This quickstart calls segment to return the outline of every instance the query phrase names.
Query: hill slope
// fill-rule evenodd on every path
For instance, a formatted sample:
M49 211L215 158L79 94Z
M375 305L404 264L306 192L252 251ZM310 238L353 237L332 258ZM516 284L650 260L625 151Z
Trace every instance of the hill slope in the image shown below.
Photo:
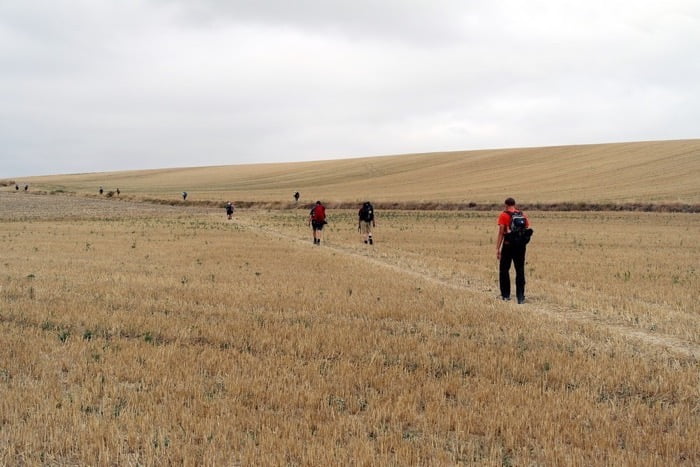
M32 177L26 180L36 190L73 192L95 194L100 185L109 190L120 188L123 197L177 200L183 190L189 193L189 200L223 200L275 202L292 200L292 192L299 190L305 202L320 199L330 202L353 202L365 199L388 202L500 203L506 195L526 203L700 203L700 139L688 140L645 142L431 153L308 162L240 165Z

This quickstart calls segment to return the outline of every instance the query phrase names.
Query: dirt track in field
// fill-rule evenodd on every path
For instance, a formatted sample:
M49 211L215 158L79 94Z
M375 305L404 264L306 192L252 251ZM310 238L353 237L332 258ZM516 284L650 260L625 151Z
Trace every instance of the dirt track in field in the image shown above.
M607 321L591 311L576 310L551 303L540 301L536 303L526 303L526 305L518 305L512 302L502 304L511 307L522 307L517 311L527 311L544 315L553 320L566 321L574 321L599 326L624 337L638 340L647 344L664 348L671 352L690 357L700 360L700 346L669 335L653 334L640 329ZM322 248L330 251L359 258L398 273L415 277L443 287L476 293L493 295L492 286L476 278L462 279L440 277L435 271L427 270L423 267L419 268L400 259L387 256L378 256L367 253L361 253L349 247L326 243ZM275 230L254 225L244 220L238 219L240 225L297 243L307 245L308 241Z
M21 192L0 191L0 221L16 222L26 220L106 219L136 217L140 218L167 215L200 216L205 213L220 213L220 209L198 207L195 211L189 207L161 205L126 201L65 195L45 195ZM524 305L524 310L544 315L553 320L576 321L602 327L624 337L634 339L682 355L700 359L700 347L672 336L646 332L640 329L606 321L592 312L571 309L542 301ZM398 273L415 277L443 287L484 294L493 294L491 285L474 278L468 280L440 277L438 273L423 267L419 268L399 258L361 253L349 247L325 243L321 251L327 250L343 255L355 257ZM268 228L262 228L250 219L240 216L235 220L241 226L301 244L307 244L309 241ZM512 303L504 303L504 306L519 306Z

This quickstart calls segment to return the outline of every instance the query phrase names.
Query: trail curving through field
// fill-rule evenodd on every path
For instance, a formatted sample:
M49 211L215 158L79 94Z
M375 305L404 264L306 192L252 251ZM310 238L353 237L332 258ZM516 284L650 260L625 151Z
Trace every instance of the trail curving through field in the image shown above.
M0 191L0 220L12 222L41 219L47 220L56 219L92 218L97 219L120 217L152 216L161 213L179 213L188 212L196 217L203 215L201 208L194 212L188 207L155 205L149 203L88 198L76 196L14 193ZM581 310L541 300L524 305L523 311L544 315L549 319L590 324L606 329L616 334L695 359L700 359L700 346L673 336L645 331L639 328L610 321L596 314L594 310ZM347 245L324 243L318 252L332 252L360 259L376 266L432 283L439 286L472 293L493 295L493 285L478 278L458 276L445 277L421 263L412 261L406 254L402 256L372 253ZM234 222L242 228L276 237L313 248L309 240L256 224L254 219L239 215ZM221 216L221 209L208 208L204 211L211 216ZM504 303L503 306L518 306L511 303Z
M538 300L537 304L530 302L522 307L523 311L544 315L549 319L564 321L574 321L601 327L620 336L639 341L652 346L663 348L670 352L696 359L700 359L700 346L673 336L647 332L638 328L617 323L606 320L591 310L583 311L552 303L545 302ZM319 252L326 251L360 259L379 267L385 268L397 273L414 277L442 287L482 294L493 294L492 286L477 278L467 278L442 277L434 270L422 266L403 264L396 258L386 255L380 255L372 254L368 251L359 251L351 247L332 243L324 243ZM240 226L303 245L313 247L309 241L280 231L254 224L248 220L240 217L236 220ZM519 306L511 302L502 304L511 307Z

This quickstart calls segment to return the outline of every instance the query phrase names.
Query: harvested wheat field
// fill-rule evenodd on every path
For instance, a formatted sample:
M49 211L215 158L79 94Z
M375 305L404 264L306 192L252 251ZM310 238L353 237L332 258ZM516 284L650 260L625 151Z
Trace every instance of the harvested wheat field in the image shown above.
M33 182L29 194L0 188L0 465L700 465L700 310L697 304L700 217L695 213L610 211L592 212L528 211L536 233L528 249L526 305L499 302L494 242L496 210L378 210L374 246L363 245L357 231L357 209L331 209L321 246L312 245L305 204L277 209L239 208L230 222L222 208L193 203L159 204L80 192L60 193ZM654 202L619 186L624 202ZM698 187L692 185L682 202L696 203ZM533 203L555 201L543 192ZM658 193L672 190L659 184Z
M587 216L573 213L542 213L533 218L537 233L529 258L529 303L523 306L497 302L492 242L494 213L414 212L379 213L376 245L370 250L358 240L352 211L333 211L322 247L312 246L302 210L241 212L229 223L222 212L53 196L24 196L37 205L15 215L12 196L2 194L2 269L0 297L3 344L0 351L1 463L111 465L182 463L227 465L414 464L563 464L694 465L700 461L698 397L699 316L696 301L699 218L686 214L594 213L597 229L589 229ZM639 230L638 221L653 228Z
M303 204L321 199L330 204L357 202L367 199L404 205L466 203L491 204L496 201L500 204L508 193L528 203L631 203L700 204L700 139L687 140L488 150L421 154L310 162L221 166L32 177L25 180L35 189L97 196L99 185L112 192L119 188L123 199L181 202L181 191L187 191L189 204L230 200L246 203L291 203L293 193L299 190Z

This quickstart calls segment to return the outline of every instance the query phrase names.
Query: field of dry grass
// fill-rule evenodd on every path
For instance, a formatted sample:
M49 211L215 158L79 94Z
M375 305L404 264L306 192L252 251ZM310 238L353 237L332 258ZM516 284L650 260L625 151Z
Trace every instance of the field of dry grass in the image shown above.
M56 191L97 195L99 185L108 190L120 189L123 198L179 201L181 191L188 191L190 202L233 200L241 202L291 202L293 191L300 191L303 204L320 199L331 204L361 201L365 199L384 202L413 203L461 203L500 204L507 194L525 203L661 203L700 204L700 139L689 140L473 151L393 156L328 161L189 168L33 177L18 181L30 184L33 190Z
M694 214L632 213L529 213L536 233L528 253L528 303L522 306L496 301L495 212L395 211L378 213L375 245L371 249L360 242L353 210L330 210L323 246L312 246L304 209L237 211L234 221L226 221L223 209L145 204L77 196L17 194L0 191L0 336L0 464L5 465L456 465L698 465L700 461L700 311L697 304L700 218Z

